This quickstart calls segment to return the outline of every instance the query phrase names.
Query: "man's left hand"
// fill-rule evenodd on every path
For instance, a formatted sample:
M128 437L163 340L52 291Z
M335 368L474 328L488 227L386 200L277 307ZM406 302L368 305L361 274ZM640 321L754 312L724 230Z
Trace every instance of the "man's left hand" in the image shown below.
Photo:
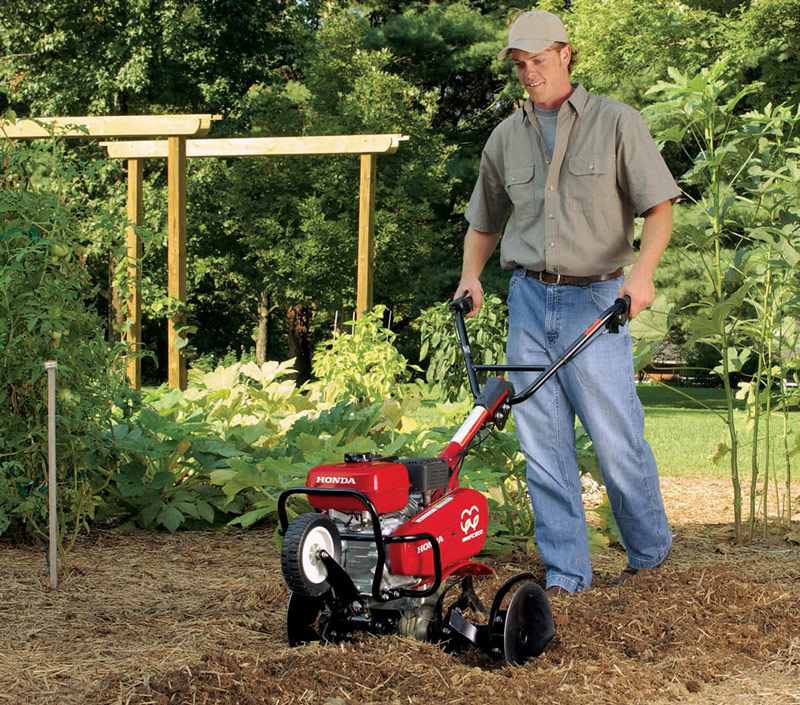
M667 200L657 204L644 213L644 222L641 235L641 246L639 255L619 290L618 296L630 295L631 302L629 318L633 319L653 302L655 295L653 279L654 272L670 238L672 227L671 201Z
M636 263L632 268L620 288L618 293L618 297L629 296L631 300L630 310L628 315L629 319L634 319L638 314L649 306L653 301L655 297L655 289L652 275L638 267Z

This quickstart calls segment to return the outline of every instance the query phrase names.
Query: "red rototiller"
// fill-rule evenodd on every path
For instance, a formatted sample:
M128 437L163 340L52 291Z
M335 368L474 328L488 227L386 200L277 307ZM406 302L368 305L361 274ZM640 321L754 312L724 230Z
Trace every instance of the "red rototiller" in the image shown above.
M464 296L450 303L472 393L476 397L473 410L437 458L391 459L371 453L347 454L342 463L317 466L309 470L305 486L288 488L279 495L278 508L282 538L281 561L283 576L291 592L287 615L288 642L292 646L307 642L351 640L357 633L398 634L441 643L447 651L457 653L472 645L496 659L515 665L540 654L555 633L549 601L531 573L521 573L502 583L491 604L486 625L473 624L464 613L486 611L473 589L472 578L492 574L491 568L475 559L486 538L488 517L486 496L476 490L459 486L459 472L471 446L481 432L494 427L502 430L512 405L525 401L601 332L616 332L627 319L629 300L619 299L550 367L475 365L463 320L472 308L471 298ZM489 377L481 391L477 379L477 371L541 371L533 383L518 395L503 377ZM300 514L289 524L285 505L289 496L303 494L316 512ZM447 609L445 598L453 588L458 588Z

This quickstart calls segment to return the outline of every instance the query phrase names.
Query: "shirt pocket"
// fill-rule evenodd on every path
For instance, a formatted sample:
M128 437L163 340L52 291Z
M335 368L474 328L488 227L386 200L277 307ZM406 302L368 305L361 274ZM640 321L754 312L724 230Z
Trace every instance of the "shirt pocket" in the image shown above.
M536 213L536 201L534 191L534 179L535 169L533 165L524 165L505 169L505 189L514 207L514 214L517 219L533 217Z
M582 155L569 158L569 177L567 193L567 204L569 209L574 210L606 209L614 207L619 198L616 186L616 178L615 159L614 155Z

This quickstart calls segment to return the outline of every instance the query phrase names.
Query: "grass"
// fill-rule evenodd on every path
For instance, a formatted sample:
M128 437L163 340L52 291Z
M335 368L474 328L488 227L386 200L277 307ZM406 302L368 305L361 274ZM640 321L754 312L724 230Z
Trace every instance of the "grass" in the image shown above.
M639 396L645 409L645 435L652 448L662 475L678 477L698 477L720 479L730 479L730 465L728 455L715 465L709 457L721 441L729 445L727 425L719 414L724 414L726 407L724 389L686 388L673 389L660 384L645 384L638 387ZM742 403L738 403L736 416L737 428L740 441L739 471L742 481L749 479L751 470L752 439L746 428L746 422ZM783 455L783 419L775 415L772 422L772 449L775 466L781 479L785 479L786 465ZM800 415L792 413L789 422L790 445L794 444L793 435L800 433ZM762 471L764 466L764 440L760 443L758 463ZM793 467L793 475L798 470Z
M643 384L636 387L645 410L645 436L652 448L658 464L660 474L665 476L730 480L729 455L716 464L709 457L721 441L729 445L727 426L722 417L726 412L724 389L691 387L673 388L660 384ZM737 401L736 421L740 442L739 469L741 482L748 483L751 471L751 439L747 431L742 402ZM783 456L783 418L773 417L773 454L781 483L785 480L785 462ZM415 415L416 420L424 425L438 418L436 403L421 406ZM800 433L800 412L790 414L790 445L794 445L794 435ZM800 476L800 457L794 459L792 470L794 476ZM763 470L763 442L758 461Z

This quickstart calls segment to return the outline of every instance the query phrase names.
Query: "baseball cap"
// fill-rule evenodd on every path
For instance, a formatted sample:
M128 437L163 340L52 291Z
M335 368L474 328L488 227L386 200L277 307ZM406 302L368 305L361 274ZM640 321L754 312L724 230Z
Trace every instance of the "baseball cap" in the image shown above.
M498 59L502 60L511 53L511 49L520 49L532 53L538 53L547 49L554 42L569 43L563 22L556 16L546 11L539 10L522 13L514 22L509 32L508 45L498 55Z

